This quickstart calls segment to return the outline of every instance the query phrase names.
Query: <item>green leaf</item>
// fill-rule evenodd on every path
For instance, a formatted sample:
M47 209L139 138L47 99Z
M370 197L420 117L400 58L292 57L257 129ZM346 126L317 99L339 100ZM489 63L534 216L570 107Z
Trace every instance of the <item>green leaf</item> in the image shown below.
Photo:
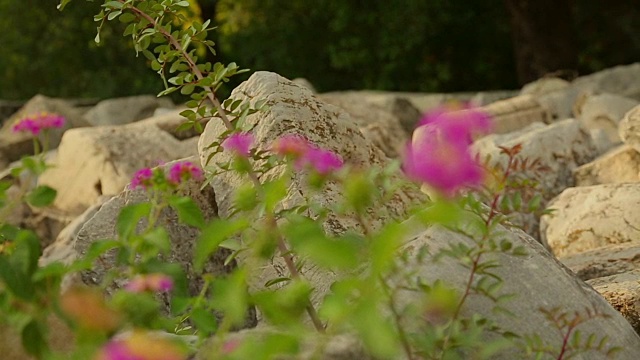
M102 6L108 8L113 8L120 9L124 6L123 5L121 2L117 1L108 1Z
M196 244L194 251L194 266L197 271L202 271L204 264L209 257L218 247L223 241L239 233L249 227L251 223L246 219L236 219L232 220L228 219L215 219L207 226L203 230Z
M170 197L169 202L170 206L177 212L179 220L184 223L201 229L205 226L205 222L204 218L200 209L191 197Z
M19 269L15 269L5 256L0 256L0 279L7 290L8 290L16 296L28 301L34 298L34 289L32 285L31 280L24 272Z
M236 269L231 275L225 278L219 278L215 279L212 285L212 292L216 295L212 298L211 302L215 308L221 310L226 317L235 325L243 324L246 318L246 313L249 306L249 297L247 291L247 277L246 270L242 269Z
M146 242L154 247L162 253L166 255L171 251L171 241L169 236L167 232L164 228L159 227L151 230L150 232L146 233L143 237Z
M190 5L188 1L180 1L178 2L173 5L184 7L189 7Z
M11 255L9 260L14 269L18 270L30 277L38 268L38 260L41 254L41 247L39 239L33 232L26 230L19 230L15 239L15 248Z
M57 9L61 11L63 11L67 4L71 2L71 0L62 0L59 2L61 3L57 5Z
M137 17L133 14L129 12L125 12L120 16L119 21L124 23L128 23L134 21L136 18Z
M195 84L192 84L190 83L183 86L180 91L182 95L190 95L195 89Z
M48 347L45 335L43 330L36 320L31 320L22 330L21 335L22 345L26 351L34 356L39 359L42 358L47 351Z
M41 185L32 190L26 197L26 201L31 205L35 207L42 207L50 205L54 201L57 194L56 190L50 187L45 185Z
M201 308L196 308L190 314L189 318L194 324L198 332L205 336L212 334L218 329L218 322L215 316L211 311L207 311Z
M116 229L118 234L121 239L125 239L133 234L139 221L144 217L149 215L151 210L151 204L146 202L144 203L135 204L124 207L121 211L118 217L116 225Z

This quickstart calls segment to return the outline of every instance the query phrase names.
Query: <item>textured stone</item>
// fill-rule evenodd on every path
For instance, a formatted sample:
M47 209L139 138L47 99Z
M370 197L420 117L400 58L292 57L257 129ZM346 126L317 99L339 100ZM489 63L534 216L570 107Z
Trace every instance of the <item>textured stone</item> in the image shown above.
M550 119L546 111L532 96L526 95L519 96L494 102L481 108L492 116L493 128L492 132L498 134L508 133L525 128L533 123L538 122L549 123Z
M574 272L578 277L584 281L614 275L620 274L634 270L640 270L640 243L632 242L627 243L610 245L587 251L562 257L560 261Z
M615 309L619 311L632 326L636 332L640 334L640 269L623 273L599 278L587 281L590 285L608 301Z
M403 152L408 140L408 136L401 126L400 119L388 111L383 107L374 103L337 95L322 95L318 95L319 100L338 107L346 111L367 139L384 152L389 158L396 158Z
M54 167L46 171L40 178L40 182L58 190L58 195L52 206L68 214L78 215L94 203L99 196L119 194L129 182L137 170L192 155L193 151L188 144L184 144L167 133L153 126L138 126L135 124L126 126L85 128L69 130L64 134Z
M284 135L293 134L301 135L318 146L332 151L340 155L344 161L358 167L383 166L386 162L386 156L365 138L349 115L342 109L318 100L308 89L301 87L274 73L264 72L257 72L232 92L231 98L249 101L265 100L268 107L268 111L252 114L246 118L245 128L250 129L255 138L255 143L258 149L265 149L275 140ZM304 183L304 172L295 174L282 205L288 208L302 204L306 196L311 197L310 201L328 207L341 199L340 190L335 183L327 183L327 189L319 193L310 193ZM212 178L211 184L215 190L220 216L227 217L232 213L232 196L234 191L244 183L235 173L222 173ZM207 165L207 160L211 156L211 164L228 162L231 158L227 151L212 156L213 149L207 149L208 145L219 139L226 129L219 119L212 119L207 125L200 139L200 156L203 167ZM378 209L388 213L387 217L374 216L369 222L374 229L389 221L389 217L403 216L416 198L424 197L414 188L413 190L400 193ZM315 268L303 267L302 271L306 279L313 283L315 288L313 302L315 303L327 293L333 275ZM356 219L346 216L337 217L331 214L323 224L327 233L340 234L350 229L360 231L360 223ZM280 276L275 269L284 267L281 262L280 256L276 256L251 283L255 287L261 289L266 281ZM285 170L281 167L277 167L262 175L260 179L268 179L279 176Z
M169 98L158 98L152 95L141 95L137 96L109 99L100 102L85 114L87 121L94 126L123 125L147 118L152 116L157 108L164 107L173 107L173 104Z
M574 107L574 114L583 124L588 130L599 129L603 129L613 144L622 142L618 132L618 124L629 110L638 105L638 101L617 95L609 94L600 94L596 95L587 96Z
M548 204L548 208L555 209L553 215L546 215L542 217L540 230L543 242L559 257L591 250L606 245L638 241L640 233L640 183L623 183L621 184L608 184L570 188L565 190L556 198Z
M527 95L538 96L542 95L556 91L565 89L570 86L570 82L566 80L560 78L554 77L546 77L539 79L525 85L523 87L520 92L523 95Z
M640 153L633 148L627 145L621 145L588 163L581 166L573 170L574 177L576 186L586 186L610 183L640 182Z
M627 113L619 124L619 133L620 137L624 143L634 148L640 152L640 106L636 106Z

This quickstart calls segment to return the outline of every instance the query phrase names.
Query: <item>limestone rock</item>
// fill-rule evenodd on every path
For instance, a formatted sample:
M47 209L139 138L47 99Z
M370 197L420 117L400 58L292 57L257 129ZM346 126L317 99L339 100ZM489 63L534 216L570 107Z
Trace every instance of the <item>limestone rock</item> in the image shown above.
M596 129L600 128L604 130L611 141L615 144L621 141L618 132L618 124L629 110L638 105L639 101L617 95L609 94L599 94L597 95L587 96L581 103L574 108L574 114L583 124L588 129Z
M187 120L179 114L186 109L182 108L179 109L174 109L163 112L160 114L154 114L154 116L136 122L135 125L143 127L153 125L170 134L177 139L182 140L195 137L199 135L197 131L193 129L181 131L178 131L178 127Z
M186 152L185 147L180 141L154 126L141 127L133 125L125 126L85 128L69 130L64 134L54 167L46 171L40 179L40 183L50 186L59 192L53 206L67 214L78 215L94 203L100 195L114 195L120 193L129 182L134 173L141 168L154 166L160 163L174 160L187 156L193 155L193 151Z
M543 216L541 220L540 232L544 243L553 251L556 256L561 257L590 250L607 245L638 241L640 218L640 212L636 210L640 205L640 183L623 183L621 184L608 184L570 188L565 190L556 198L548 204L548 208L556 209L553 214Z
M535 123L524 129L506 134L495 134L484 137L476 141L473 145L473 150L483 159L490 155L492 165L500 164L503 170L507 164L508 156L501 154L498 146L503 146L508 148L521 144L523 148L517 158L531 162L538 159L540 164L545 170L535 173L530 171L526 174L539 182L536 192L544 196L540 206L544 208L547 202L566 188L574 185L572 170L579 166L592 160L597 154L597 150L589 134L576 119L568 119L548 125ZM534 214L519 214L514 215L512 220L517 225L523 227L533 238L540 239L538 221Z
M619 124L619 133L620 137L624 143L634 148L640 152L640 106L636 106L628 112L627 112L622 120Z
M480 109L488 113L492 116L493 129L492 133L501 134L511 132L524 128L533 123L538 122L549 123L550 119L546 111L532 96L526 95L519 96L494 102Z
M329 104L337 106L346 111L367 139L378 147L390 158L396 158L403 152L408 140L408 136L403 129L398 118L381 106L376 104L352 98L333 95L318 95L319 99Z
M570 82L566 80L560 78L554 77L545 77L527 84L521 89L520 94L525 95L529 95L538 96L542 95L559 90L565 89L570 86Z
M496 303L478 294L471 293L466 301L462 311L463 317L478 313L495 321L502 329L522 335L538 334L545 343L557 349L561 348L562 340L544 315L536 309L557 307L568 313L579 312L584 315L587 308L608 315L609 319L597 317L580 325L580 331L584 337L594 333L597 337L608 336L610 346L618 346L622 349L617 355L619 359L636 359L640 349L640 339L628 322L616 311L594 290L576 277L535 240L521 231L501 229L501 236L509 240L515 246L524 246L527 252L525 257L514 257L500 252L487 254L483 261L495 260L499 266L491 271L504 280L504 286L498 293L503 294L516 294L515 298L503 304L514 316L492 311ZM469 246L476 246L475 241L465 235L441 227L435 226L417 233L407 244L410 262L402 265L408 273L420 278L426 284L439 280L463 293L469 278L469 269L458 261L445 256L440 261L420 260L420 249L426 247L431 255L460 243ZM420 292L404 291L398 296L404 304L419 304ZM492 359L520 359L522 354L517 350L508 350L492 356ZM578 354L576 359L602 359L602 354L587 352Z
M640 270L640 243L628 242L628 243L608 245L595 249L563 257L559 260L569 268L581 279L585 281L624 273L634 270Z
M617 310L623 315L632 326L636 332L640 334L640 269L636 269L625 273L608 276L586 281L599 293Z
M313 93L316 94L317 92L315 88L309 80L305 78L296 78L292 80L292 82L302 87L304 87L308 89Z
M627 145L621 145L592 161L577 168L573 172L576 186L586 186L610 183L640 182L640 153L633 148Z
M164 107L173 107L171 100L167 98L158 98L152 95L141 95L137 96L109 99L100 102L85 114L87 121L94 126L122 125L144 119L152 116L157 108Z
M232 92L231 98L252 101L265 100L268 107L268 111L252 114L246 118L245 129L251 129L257 148L265 149L275 140L284 135L293 134L305 136L310 142L339 154L345 162L361 167L382 166L385 162L386 156L365 138L349 115L338 107L324 103L315 97L308 89L301 87L274 73L266 72L257 72ZM232 193L244 183L236 174L223 173L212 178L211 184L215 191L221 218L230 215L232 210ZM199 143L200 157L203 167L207 165L207 161L213 150L206 147L213 142L218 141L226 129L219 119L212 119L207 125ZM403 192L381 207L392 217L402 216L420 195L416 188L413 192ZM302 268L304 275L315 286L314 303L326 294L333 275L317 269ZM286 198L282 203L287 207L302 204L305 196L309 194L303 181L304 176L299 174L294 176ZM348 229L360 229L359 222L352 218L331 216L323 225L328 232L334 234L344 233ZM328 189L319 194L310 195L312 201L325 206L338 201L340 194L336 184L328 183ZM264 274L258 274L252 285L261 289L265 281L279 276L274 269L277 265L264 267ZM230 161L231 155L226 151L211 157L211 164ZM283 168L276 168L263 175L262 179L271 178L282 173ZM370 218L370 225L375 229L389 218ZM278 262L282 260L278 256L272 260Z
M23 117L42 112L56 113L65 117L66 122L63 128L59 129L53 129L49 131L49 149L53 149L57 147L61 140L62 134L68 129L72 128L89 126L89 124L84 118L81 111L73 107L67 102L61 99L49 98L42 95L37 95L31 99L16 113L7 120L0 130L0 159L10 162L18 160L24 155L33 154L33 142L31 134L22 132L16 134L12 130L12 126Z

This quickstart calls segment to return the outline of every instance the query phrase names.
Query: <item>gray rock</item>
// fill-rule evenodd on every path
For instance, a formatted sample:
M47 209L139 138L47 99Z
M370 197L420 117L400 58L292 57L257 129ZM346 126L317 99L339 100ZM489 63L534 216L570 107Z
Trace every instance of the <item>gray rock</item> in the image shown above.
M588 129L603 129L606 133L610 141L615 144L621 142L618 130L618 124L627 112L640 103L636 100L612 94L600 94L587 96L574 107L574 114L583 124Z
M85 114L87 121L94 126L122 125L130 123L153 116L156 109L161 107L168 108L173 107L173 104L169 98L158 98L152 95L140 95L136 96L108 99L100 102Z
M640 270L640 243L634 242L626 242L628 243L607 245L599 248L575 254L570 255L560 258L560 261L569 268L581 279L585 281L624 273L634 270Z
M503 228L501 237L506 238L516 246L524 246L528 254L524 257L513 257L500 252L487 254L484 261L495 260L499 267L491 270L504 280L504 286L498 293L503 294L515 294L515 298L502 305L516 316L493 311L495 304L480 294L471 293L462 310L463 316L479 314L497 322L501 329L522 335L537 334L546 343L559 350L562 343L562 338L538 308L550 309L556 307L567 313L579 312L586 317L585 309L591 309L606 315L606 318L597 317L580 325L579 329L585 339L590 333L600 337L607 335L610 346L622 347L616 359L636 359L640 349L640 339L630 324L616 311L592 288L577 278L534 239L518 230L509 231ZM429 259L420 261L419 250L425 247L433 254L456 244L463 244L471 247L476 245L476 241L459 233L436 226L417 233L406 245L410 255L410 264L402 264L408 274L421 278L426 284L440 280L462 293L470 276L468 266L445 256L439 262L434 262ZM397 297L410 306L420 304L419 292L404 291ZM508 350L493 356L492 359L517 359L522 357L522 352L517 350ZM577 354L576 359L603 359L602 354L591 352Z
M607 276L586 281L599 293L617 310L619 311L632 326L636 332L640 334L640 269L636 269L625 273Z

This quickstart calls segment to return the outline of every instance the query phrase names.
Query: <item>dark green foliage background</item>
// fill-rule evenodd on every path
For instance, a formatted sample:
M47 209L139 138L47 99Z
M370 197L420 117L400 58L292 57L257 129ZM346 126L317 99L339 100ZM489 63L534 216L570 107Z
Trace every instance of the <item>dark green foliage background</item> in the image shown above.
M321 91L348 89L375 89L413 91L464 91L518 88L508 16L502 0L467 1L461 0L198 0L203 9L215 9L204 14L220 21L219 31L214 35L219 43L219 55L209 61L236 62L244 68L275 71L289 78L306 77ZM74 0L61 14L56 8L57 0L0 0L0 99L27 99L39 92L48 96L102 98L160 92L161 83L154 72L148 69L144 56L136 58L129 40L121 37L122 26L106 26L102 38L103 46L98 46L93 42L97 24L92 20L103 1ZM640 21L638 0L614 0L608 1L572 0L573 24L578 43L579 73L584 74L615 65L640 61Z

